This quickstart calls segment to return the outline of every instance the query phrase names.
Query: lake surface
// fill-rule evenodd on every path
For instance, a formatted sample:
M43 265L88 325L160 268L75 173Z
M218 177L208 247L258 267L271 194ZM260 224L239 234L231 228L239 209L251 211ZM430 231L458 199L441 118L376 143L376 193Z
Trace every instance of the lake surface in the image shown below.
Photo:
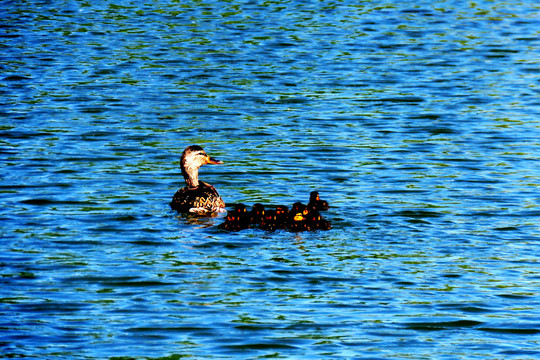
M0 12L0 206L0 353L2 357L93 359L263 358L476 359L530 359L540 357L540 6L537 1L233 1L22 1L3 1ZM200 178L214 185L227 203L278 205L307 200L314 189L332 206L324 215L333 223L333 230L301 233L269 232L253 229L231 234L216 228L224 219L180 216L169 210L169 201L183 182L179 167L180 153L190 144L198 144L225 164L202 167Z

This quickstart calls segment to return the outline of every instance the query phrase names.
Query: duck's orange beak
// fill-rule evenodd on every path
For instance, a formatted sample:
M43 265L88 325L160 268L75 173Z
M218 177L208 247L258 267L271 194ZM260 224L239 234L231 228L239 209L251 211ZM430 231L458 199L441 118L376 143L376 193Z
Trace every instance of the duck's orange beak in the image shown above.
M209 156L207 156L207 164L222 164L223 162L219 160L213 158Z

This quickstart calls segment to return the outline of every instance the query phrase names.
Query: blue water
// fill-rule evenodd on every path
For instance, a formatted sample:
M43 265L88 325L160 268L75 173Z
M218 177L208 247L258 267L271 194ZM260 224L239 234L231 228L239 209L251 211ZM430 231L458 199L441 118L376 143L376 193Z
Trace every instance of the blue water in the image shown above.
M536 1L243 1L19 1L3 1L0 12L0 240L0 357L48 359L161 358L217 358L524 359L540 358L540 35L540 8ZM223 218L191 218L171 212L167 204L183 183L178 159L185 146L196 143L225 164L203 167L199 178L214 185L227 203L289 204L306 200L314 189L332 206L324 216L333 223L333 230L301 233L269 232L253 229L231 234L217 229Z

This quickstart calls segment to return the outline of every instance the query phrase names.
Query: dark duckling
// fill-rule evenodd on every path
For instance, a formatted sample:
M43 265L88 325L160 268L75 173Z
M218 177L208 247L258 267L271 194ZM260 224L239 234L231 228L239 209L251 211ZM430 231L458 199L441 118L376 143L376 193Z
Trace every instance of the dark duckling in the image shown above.
M308 204L308 208L313 209L319 211L325 211L329 209L329 205L327 201L323 200L320 199L319 194L317 191L312 191L310 194L310 199Z
M225 230L230 231L239 231L250 227L250 216L246 208L243 204L237 204L234 210L228 213L225 222L220 225L219 227Z
M176 192L170 204L171 208L179 212L189 212L204 215L225 212L225 204L216 189L210 184L198 180L198 171L201 166L207 164L221 164L222 162L211 157L206 154L202 147L197 145L187 146L181 157L181 168L186 184L186 186Z
M278 205L276 208L276 212L278 216L284 219L286 219L289 213L289 210L287 206L283 205Z
M264 218L265 213L265 209L263 205L259 203L255 203L257 204L254 204L250 213L249 214L251 219L250 223L253 225L260 225L262 222Z
M306 205L305 205L300 202L295 202L297 203L294 203L291 209L290 214L295 213L303 213L304 210L306 210Z
M235 206L235 209L233 213L237 216L239 222L243 228L248 228L250 227L251 219L250 214L247 209L245 205L240 203Z
M267 231L274 231L280 228L278 224L278 219L276 210L266 210L265 213L264 217L262 220L260 228Z
M299 202L294 203L288 217L287 229L292 232L296 232L308 230L307 228L307 224L305 216L308 214L307 207L303 204Z
M305 221L310 230L330 230L331 228L330 222L324 219L317 210L316 210L310 209L312 210L309 210L307 215L304 216Z
M232 212L227 215L225 222L224 222L218 226L220 228L229 231L238 231L242 230L241 223L239 218L237 214L236 214Z
M288 221L289 214L289 210L287 206L283 205L278 205L276 208L276 225L278 229L286 229Z

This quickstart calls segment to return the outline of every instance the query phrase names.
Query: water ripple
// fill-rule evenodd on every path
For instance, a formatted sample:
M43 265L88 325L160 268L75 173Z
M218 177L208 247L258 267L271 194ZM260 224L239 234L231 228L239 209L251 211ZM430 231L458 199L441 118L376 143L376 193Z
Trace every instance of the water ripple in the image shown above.
M539 131L538 8L532 1L478 2L467 4L416 2L223 2L210 0L203 3L158 1L150 3L7 2L2 8L0 31L0 151L4 170L0 176L0 265L0 323L0 354L5 357L65 358L221 358L228 357L345 358L538 358L538 262L534 255L539 244ZM198 143L225 164L201 169L201 178L217 187L230 208L235 203L279 205L308 200L310 190L317 190L332 206L325 216L333 223L332 231L295 234L254 230L230 233L216 229L224 218L197 218L171 213L167 203L183 182L178 162L183 148Z

